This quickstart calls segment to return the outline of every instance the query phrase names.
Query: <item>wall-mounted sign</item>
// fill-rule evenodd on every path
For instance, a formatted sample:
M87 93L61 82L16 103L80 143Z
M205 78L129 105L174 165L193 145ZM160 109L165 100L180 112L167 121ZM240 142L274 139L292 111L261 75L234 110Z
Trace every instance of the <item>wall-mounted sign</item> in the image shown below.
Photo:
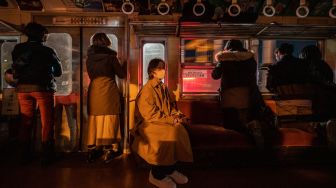
M208 77L207 72L206 70L190 69L185 69L184 68L182 77L185 78L206 78Z

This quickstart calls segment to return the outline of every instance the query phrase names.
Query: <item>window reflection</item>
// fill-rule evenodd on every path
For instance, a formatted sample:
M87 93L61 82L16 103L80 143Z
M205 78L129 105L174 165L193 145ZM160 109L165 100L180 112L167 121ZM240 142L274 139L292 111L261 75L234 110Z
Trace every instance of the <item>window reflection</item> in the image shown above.
M6 41L8 40L1 40L0 38L0 43L1 51L0 49L1 61L1 89L6 88L12 87L10 86L5 82L4 77L4 73L7 69L11 68L12 63L12 59L11 52L12 52L14 48L17 43L17 41L16 40L12 40Z
M142 70L143 74L142 78L143 82L142 82L144 86L148 80L147 70L149 62L153 59L155 58L159 58L163 60L165 60L165 52L164 54L165 46L161 43L145 43L143 47L143 58L142 63L143 61L143 68Z
M182 88L182 94L217 94L220 86L220 80L215 80L211 78L211 73L215 65L216 65L215 54L224 49L227 40L221 39L197 38L185 38L181 40L181 54ZM246 41L242 41L244 45Z
M72 39L70 35L66 33L50 33L45 44L55 50L62 64L63 74L59 77L56 78L57 90L56 95L69 95L72 91Z

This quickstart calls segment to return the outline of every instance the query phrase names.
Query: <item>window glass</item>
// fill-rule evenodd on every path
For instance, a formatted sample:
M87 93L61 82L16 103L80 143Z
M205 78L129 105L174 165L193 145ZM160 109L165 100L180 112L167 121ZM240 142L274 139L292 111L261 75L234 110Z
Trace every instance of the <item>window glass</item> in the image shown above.
M279 47L283 43L287 43L292 44L294 48L293 55L293 56L298 57L299 57L300 52L305 46L310 45L317 45L319 41L315 40L284 40L278 39L280 40L260 40L259 43L258 54L259 58L258 85L261 92L269 92L266 87L267 81L268 65L276 62L276 60L274 54L275 49Z
M142 77L143 85L145 85L148 80L148 78L147 69L150 61L155 58L159 58L165 61L165 48L164 44L160 43L145 43L143 47L143 56L142 63L143 61ZM167 73L166 74L167 76Z
M63 73L60 77L56 77L57 90L56 95L68 95L71 93L72 89L72 39L70 35L66 33L50 33L45 44L45 45L50 47L54 49L56 52L62 64Z
M215 54L224 49L227 40L221 39L189 38L185 38L181 40L181 66L182 88L182 94L217 94L220 87L220 79L216 80L212 79L211 74L215 66L216 62L215 58ZM245 44L244 40L241 41Z
M16 40L0 40L1 52L0 50L1 60L1 89L6 88L12 87L10 86L5 82L4 77L4 73L7 69L11 68L12 63L12 59L11 52L12 52L14 48L17 43Z

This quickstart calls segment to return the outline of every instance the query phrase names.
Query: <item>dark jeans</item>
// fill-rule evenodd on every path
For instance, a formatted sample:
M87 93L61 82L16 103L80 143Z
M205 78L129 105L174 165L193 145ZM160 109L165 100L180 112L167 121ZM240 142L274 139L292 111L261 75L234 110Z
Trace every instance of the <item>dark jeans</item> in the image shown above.
M21 122L21 126L22 126L20 135L21 141L26 142L30 141L33 126L34 118L34 113L36 109L36 102L39 108L41 116L42 136L42 142L53 141L54 118L54 92L28 92L26 93L18 93L18 97L20 108Z
M160 180L164 178L168 175L172 174L176 169L176 166L174 165L168 166L164 166L152 165L152 169L151 167L153 177Z

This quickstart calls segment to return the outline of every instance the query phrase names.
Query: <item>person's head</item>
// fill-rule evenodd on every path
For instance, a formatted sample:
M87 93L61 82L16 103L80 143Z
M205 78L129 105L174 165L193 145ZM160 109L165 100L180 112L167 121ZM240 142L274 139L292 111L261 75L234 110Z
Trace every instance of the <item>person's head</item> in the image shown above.
M154 78L160 79L160 80L164 79L165 75L165 63L162 59L156 58L154 59L152 59L149 63L147 71L148 72L148 76L150 80Z
M111 41L105 33L96 33L92 38L92 43L94 46L98 46L107 47L111 46L112 42Z
M294 48L292 44L286 43L282 43L278 49L278 52L280 56L288 55L292 55L292 54L294 50Z
M280 61L281 57L280 56L279 48L276 48L274 52L274 54L276 61Z
M243 46L242 42L240 40L232 39L234 40L229 40L227 41L225 46L224 49L226 51L246 51Z
M301 50L299 57L302 59L307 60L320 60L322 59L322 55L320 50L317 46L313 45L310 45L305 47Z
M46 41L46 36L48 33L48 32L47 28L40 24L33 22L29 22L25 27L23 32L28 38L28 40L33 41L43 42Z

